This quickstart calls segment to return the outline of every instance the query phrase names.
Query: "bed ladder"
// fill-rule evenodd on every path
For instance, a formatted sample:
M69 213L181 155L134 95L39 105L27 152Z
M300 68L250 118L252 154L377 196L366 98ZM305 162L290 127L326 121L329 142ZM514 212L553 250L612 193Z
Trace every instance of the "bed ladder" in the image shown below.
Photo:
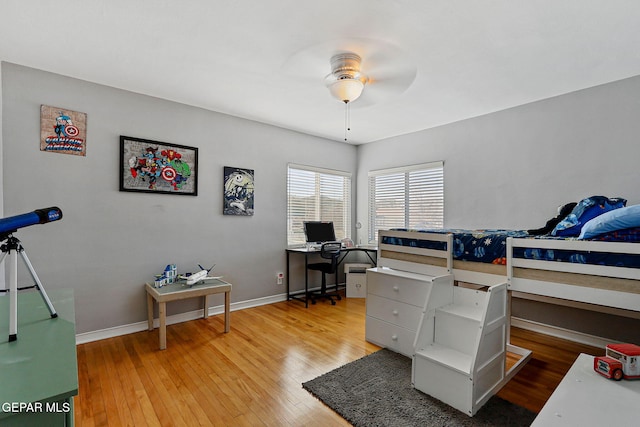
M508 296L506 283L490 286L486 290L459 286L449 283L434 283L426 302L416 336L412 367L412 384L414 388L436 398L471 417L530 359L531 352L507 344L509 323ZM507 349L523 356L507 373L506 366Z

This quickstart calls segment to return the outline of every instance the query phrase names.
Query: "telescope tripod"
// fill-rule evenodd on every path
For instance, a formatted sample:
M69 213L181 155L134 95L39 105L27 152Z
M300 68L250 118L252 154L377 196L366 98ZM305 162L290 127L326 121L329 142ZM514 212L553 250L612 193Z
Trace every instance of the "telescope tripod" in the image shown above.
M19 239L10 234L6 236L6 241L0 247L2 254L0 261L0 265L8 254L9 258L8 268L9 272L9 289L0 292L9 292L10 302L9 342L17 340L17 295L18 291L27 289L36 288L39 292L48 308L52 319L58 316L51 302L46 293L44 288L33 267ZM18 288L17 283L17 262L18 254L20 254L36 285Z

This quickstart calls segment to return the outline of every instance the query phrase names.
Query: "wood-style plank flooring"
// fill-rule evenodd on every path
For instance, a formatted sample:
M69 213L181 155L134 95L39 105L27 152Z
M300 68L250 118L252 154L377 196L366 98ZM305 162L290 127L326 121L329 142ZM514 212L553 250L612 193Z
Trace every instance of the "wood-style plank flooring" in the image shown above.
M75 421L77 426L303 426L349 426L347 422L303 389L301 383L376 351L378 347L365 341L365 304L363 299L343 299L334 306L322 301L305 309L303 304L296 301L284 302L232 312L230 333L224 334L224 316L218 316L167 326L167 350L158 350L158 330L141 332L94 342L78 345L79 394L75 399ZM513 344L533 350L533 357L517 376L499 392L499 396L537 412L544 404L580 352L602 355L602 350L514 328L510 337Z

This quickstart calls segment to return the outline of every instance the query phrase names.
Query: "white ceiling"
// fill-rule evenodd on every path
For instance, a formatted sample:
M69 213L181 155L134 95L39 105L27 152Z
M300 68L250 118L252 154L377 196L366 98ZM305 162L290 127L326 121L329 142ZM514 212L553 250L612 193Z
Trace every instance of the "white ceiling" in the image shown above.
M221 112L343 142L344 138L345 105L330 97L323 78L330 72L329 56L340 51L353 51L363 57L362 71L371 78L361 98L352 104L348 143L359 144L413 132L640 74L640 0L325 0L321 1L277 0L4 0L0 1L0 56L1 60Z

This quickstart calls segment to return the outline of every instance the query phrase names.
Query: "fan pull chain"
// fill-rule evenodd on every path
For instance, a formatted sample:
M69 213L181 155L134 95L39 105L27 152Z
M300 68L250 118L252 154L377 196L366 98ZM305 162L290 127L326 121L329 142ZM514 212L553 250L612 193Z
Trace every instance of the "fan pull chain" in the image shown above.
M350 131L350 105L349 101L345 101L345 136L344 140L347 141L347 131Z

